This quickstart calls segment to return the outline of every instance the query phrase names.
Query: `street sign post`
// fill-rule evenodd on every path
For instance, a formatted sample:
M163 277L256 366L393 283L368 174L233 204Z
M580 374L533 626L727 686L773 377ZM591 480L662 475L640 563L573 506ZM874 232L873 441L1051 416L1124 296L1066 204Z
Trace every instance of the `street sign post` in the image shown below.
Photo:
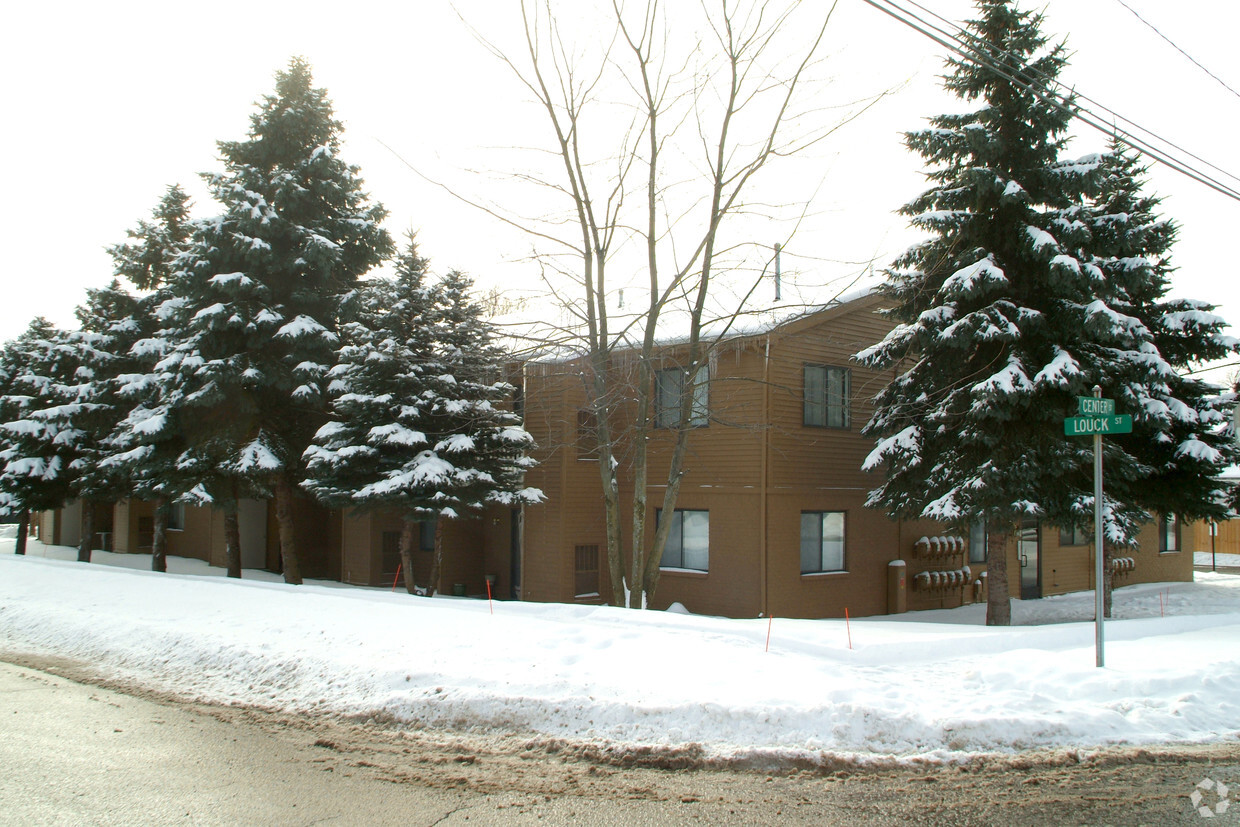
M1070 436L1092 436L1094 456L1095 546L1095 591L1096 667L1103 667L1105 662L1104 649L1104 565L1102 455L1102 436L1132 433L1131 415L1115 415L1115 400L1102 398L1100 386L1094 385L1093 396L1078 397L1078 415L1064 418L1064 434Z

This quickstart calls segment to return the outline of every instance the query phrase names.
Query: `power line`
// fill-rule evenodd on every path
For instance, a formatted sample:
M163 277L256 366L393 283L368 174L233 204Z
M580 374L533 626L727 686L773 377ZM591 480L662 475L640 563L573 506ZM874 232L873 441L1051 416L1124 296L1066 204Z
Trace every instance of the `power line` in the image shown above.
M1050 77L1027 65L1022 68L1043 83L1058 87L1066 97L1071 96L1077 101L1086 101L1118 122L1123 122L1135 130L1239 183L1239 177L1201 157L1113 110L1096 100L1067 86L1056 78ZM933 27L960 45L962 36L984 48L967 47L977 56L988 60L983 48L990 49L995 47L952 21L923 6L916 0L906 0L909 4L938 19L954 31L947 32L937 26ZM1090 124L1106 134L1114 134L1118 131L1115 126L1106 129L1105 118L1077 102L1078 107L1088 116L1101 121L1103 125ZM1006 58L1018 63L1017 57L1004 50L998 50ZM1021 87L1037 94L1037 90L1026 84ZM1153 157L1167 165L1171 164L1147 151ZM1130 130L1123 130L1126 136L1135 137ZM1005 75L1008 79L1021 84L1018 79ZM1088 123L1084 117L1079 118Z
M958 55L986 67L1020 87L1106 135L1118 135L1153 159L1233 199L1240 200L1240 191L1222 182L1152 144L1129 129L1121 129L1116 122L1110 123L1077 100L1088 101L1116 119L1125 123L1154 140L1213 169L1238 182L1240 178L1207 161L1063 84L1028 65L1021 66L1022 70L1043 83L1040 87L1012 75L1005 66L997 63L989 56L988 51L995 51L1014 66L1022 65L1020 58L981 39L956 24L925 8L913 0L906 1L942 21L954 31L948 31L925 20L892 0L882 0L893 8L917 21L918 25L897 16L886 9L882 10L942 44ZM1062 100L1051 91L1048 84L1064 89ZM922 26L928 27L951 41L946 42L924 30ZM983 48L967 45L962 38L978 43ZM1074 107L1066 106L1065 99L1073 98ZM876 3L866 0L871 5L880 8Z
M1110 124L1087 107L1079 105L1070 106L1047 87L1048 83L1067 89L1056 79L1042 76L1040 86L1018 78L984 52L961 39L961 35L970 40L978 40L975 36L953 23L909 0L912 5L941 20L955 31L949 31L923 18L892 0L863 0L868 4L943 46L951 52L986 68L1104 134L1116 135L1151 158L1235 200L1240 201L1240 191L1195 168L1189 163L1153 145L1147 140L1114 123ZM1200 158L1084 96L1069 90L1065 97L1075 97L1090 102L1159 142L1220 172L1227 177L1239 181L1238 177ZM1024 62L1009 52L984 44L1017 66ZM1037 75L1037 71L1028 66L1021 66L1028 74Z
M1122 6L1132 13L1135 17L1199 68L1234 95L1240 97L1239 93L1174 42L1155 26L1143 17L1123 0L1115 0Z

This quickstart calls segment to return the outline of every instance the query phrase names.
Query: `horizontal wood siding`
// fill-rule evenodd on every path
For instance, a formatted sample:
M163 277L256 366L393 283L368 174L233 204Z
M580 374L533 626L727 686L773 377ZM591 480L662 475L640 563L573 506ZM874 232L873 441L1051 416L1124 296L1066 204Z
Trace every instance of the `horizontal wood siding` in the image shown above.
M210 556L212 540L212 518L214 509L207 507L186 506L184 510L185 514L185 524L183 530L171 529L166 532L168 554L207 561Z
M760 484L762 438L764 429L762 421L764 338L725 343L712 357L709 390L710 421L708 425L690 430L681 486L710 486L733 490L752 488ZM654 429L649 440L649 482L666 485L676 431L669 429ZM665 364L676 365L674 351Z
M772 487L826 487L868 491L882 482L881 473L864 473L860 468L875 443L859 433L872 414L872 399L891 376L863 368L851 361L853 354L883 338L892 323L877 314L878 302L870 302L845 313L827 313L815 324L779 332L772 338L770 371L771 427L770 479ZM850 421L847 428L804 426L804 366L821 365L847 368L850 373Z
M1060 533L1058 528L1042 529L1041 555L1043 596L1093 589L1094 585L1094 562L1092 541L1082 545L1060 546Z
M523 533L522 596L524 600L548 602L564 600L562 581L564 523L570 511L565 499L567 468L577 465L576 452L569 439L576 429L576 413L585 398L580 378L573 374L571 366L559 364L545 365L533 364L526 370L524 396L524 425L538 445L532 455L539 463L525 475L527 485L540 489L546 498L543 503L525 507ZM574 467L574 474L582 473ZM596 482L591 490L598 490Z
M673 603L680 603L693 613L739 617L756 617L760 610L760 559L759 492L727 493L710 489L683 489L675 507L681 509L709 511L709 556L708 571L704 573L662 569L652 608L665 609ZM647 527L647 543L652 542L655 528L653 507ZM652 501L662 493L651 490Z
M1137 552L1120 552L1121 556L1133 556L1135 561L1135 568L1120 584L1159 582L1191 582L1193 578L1193 552L1184 541L1189 538L1189 533L1181 526L1181 551L1160 554L1157 523L1146 524L1139 536L1140 548Z
M112 543L113 551L120 553L129 553L135 551L134 547L136 539L136 519L131 520L131 500L123 500L115 504L113 520L113 532Z
M979 582L985 582L986 563L982 562L970 562L968 558L968 538L939 523L927 520L900 522L900 558L906 565L907 611L954 608L976 602L985 602L985 592L977 586ZM935 556L927 555L919 546L920 541L933 538L941 540L948 537L958 537L962 545L959 553ZM932 585L917 576L922 573L963 571L967 567L969 571L967 579L962 578L959 584ZM987 542L1003 550L1006 538L996 533Z
M769 495L768 537L769 541L769 610L772 615L784 617L843 617L845 608L853 617L887 613L887 565L899 556L899 526L879 512L864 507L865 493L835 490L795 491L782 490ZM845 571L802 575L800 569L800 542L801 514L806 511L842 511L845 515Z
M482 553L481 564L484 575L494 575L495 581L492 587L492 595L497 599L509 599L511 592L511 534L512 512L510 507L493 506L481 517L478 539Z
M1197 551L1209 553L1213 550L1217 554L1233 554L1240 555L1240 520L1227 520L1217 524L1217 536L1212 537L1210 533L1210 523L1202 521L1185 525L1182 530L1182 540L1185 551Z
M356 585L370 585L374 582L373 577L374 562L371 553L371 514L358 515L346 514L342 522L342 576L344 582Z

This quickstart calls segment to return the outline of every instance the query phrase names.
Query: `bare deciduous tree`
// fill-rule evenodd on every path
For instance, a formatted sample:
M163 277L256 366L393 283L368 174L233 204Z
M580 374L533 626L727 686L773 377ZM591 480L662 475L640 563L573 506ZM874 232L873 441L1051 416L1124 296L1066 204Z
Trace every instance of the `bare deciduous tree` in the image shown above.
M769 260L769 248L727 232L739 217L803 211L805 206L748 203L744 198L758 175L776 159L804 152L882 97L856 103L844 116L828 116L805 100L834 5L825 9L793 0L703 3L691 12L650 0L629 9L619 0L594 9L606 22L594 48L574 48L574 35L550 0L520 4L524 38L520 57L479 33L479 39L519 80L543 112L554 143L542 155L553 158L553 167L514 176L566 202L569 209L537 215L471 202L530 236L547 285L566 317L555 332L580 358L604 501L607 563L615 606L646 607L657 589L661 561L672 521L663 519L648 539L651 431L670 424L673 435L661 509L674 510L686 468L699 372L753 290L752 256ZM656 364L668 354L660 339L676 328L679 418L656 422ZM630 291L634 272L644 297L637 310L609 311L609 272L618 267ZM620 461L631 465L633 491L628 555L624 550ZM740 275L746 265L739 301L722 311L712 292L720 276ZM632 405L633 422L623 424L617 414L621 405ZM634 370L617 368L616 356L623 351Z

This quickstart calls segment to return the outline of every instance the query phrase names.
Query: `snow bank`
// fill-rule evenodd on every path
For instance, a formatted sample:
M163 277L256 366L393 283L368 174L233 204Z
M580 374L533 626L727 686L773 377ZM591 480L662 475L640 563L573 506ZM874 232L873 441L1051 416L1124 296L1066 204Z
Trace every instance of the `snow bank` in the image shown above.
M564 738L648 745L700 744L710 755L739 757L840 755L954 760L978 752L1235 739L1240 713L1240 578L1198 573L1199 583L1133 587L1116 592L1117 620L1108 626L1107 669L1095 669L1090 593L1014 604L1016 622L1044 624L988 629L981 606L851 622L851 642L842 621L774 619L767 653L768 622L584 606L505 602L465 599L421 599L398 593L325 584L292 587L277 583L130 570L121 565L148 565L149 556L96 554L102 565L50 559L73 551L34 544L25 559L0 552L0 650L81 659L110 675L207 701L377 719L411 725L535 732ZM208 573L204 563L172 558L172 566Z

